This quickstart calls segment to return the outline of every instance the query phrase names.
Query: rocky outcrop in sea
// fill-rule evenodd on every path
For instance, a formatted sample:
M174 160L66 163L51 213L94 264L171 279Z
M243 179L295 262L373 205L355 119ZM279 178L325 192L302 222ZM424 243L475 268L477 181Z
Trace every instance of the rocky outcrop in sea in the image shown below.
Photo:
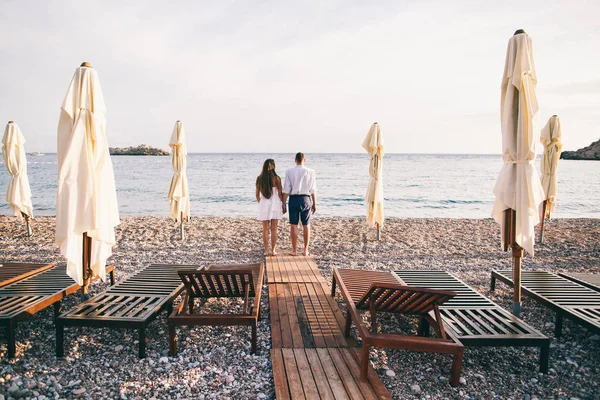
M136 155L163 156L167 156L171 154L164 150L152 147L148 145L143 144L136 147L131 146L126 148L109 148L110 155Z
M560 158L570 160L600 160L600 139L587 146L576 151L563 151Z

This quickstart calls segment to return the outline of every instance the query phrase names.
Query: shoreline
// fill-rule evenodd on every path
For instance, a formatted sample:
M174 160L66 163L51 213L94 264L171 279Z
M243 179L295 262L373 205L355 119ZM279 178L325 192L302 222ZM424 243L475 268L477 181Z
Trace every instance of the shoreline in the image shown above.
M81 390L93 398L117 398L123 395L131 399L176 397L189 398L274 398L269 349L271 343L267 291L263 289L262 316L258 331L258 353L249 355L249 331L243 328L227 327L218 328L202 327L181 330L181 346L177 357L167 357L168 346L166 321L164 313L148 327L147 359L137 358L136 332L132 330L79 328L66 330L66 358L57 361L54 355L54 330L51 307L17 325L17 358L7 361L5 335L0 343L0 393L15 385L24 397L34 397L35 392L48 397L77 397ZM373 366L394 398L403 399L525 398L599 398L600 392L600 337L569 321L565 321L563 337L557 340L553 335L554 313L524 297L522 319L551 338L550 369L548 374L537 373L539 351L528 348L466 348L463 370L466 384L451 389L447 380L450 360L445 356L376 348L370 353ZM509 269L512 264L510 253L500 251L500 226L490 219L418 218L388 218L382 229L382 241L376 242L376 229L367 227L363 217L322 217L314 219L310 251L329 285L333 267L376 269L443 269L453 272L468 284L509 311L512 306L511 289L500 283L494 293L489 290L490 270ZM186 226L187 241L181 242L177 224L168 217L126 217L116 229L117 243L108 262L115 265L117 282L149 263L181 263L198 264L263 261L260 223L250 217L194 217ZM550 219L546 224L544 247L536 246L535 257L525 256L522 269L600 273L600 219L594 218ZM54 217L35 217L32 222L34 234L31 239L23 238L24 226L14 217L0 214L0 248L6 261L53 261L64 263L54 242ZM389 331L414 329L413 321L391 317L382 319L382 326ZM289 250L289 223L279 226L280 252ZM63 310L72 309L81 300L76 294L63 301ZM204 307L217 313L225 303L210 300ZM92 296L107 287L107 282L91 285ZM396 372L393 378L385 373L389 370Z

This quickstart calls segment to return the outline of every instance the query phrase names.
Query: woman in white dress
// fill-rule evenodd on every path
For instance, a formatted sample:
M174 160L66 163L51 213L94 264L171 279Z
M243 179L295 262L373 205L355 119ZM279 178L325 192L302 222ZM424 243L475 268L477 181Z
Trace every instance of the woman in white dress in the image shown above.
M276 173L275 168L275 161L272 159L268 159L264 162L261 174L256 178L256 199L258 203L258 220L262 222L262 233L265 257L269 255L269 231L271 234L271 255L277 255L276 249L278 228L278 222L283 216L287 212L285 203L283 201L283 197L281 179Z

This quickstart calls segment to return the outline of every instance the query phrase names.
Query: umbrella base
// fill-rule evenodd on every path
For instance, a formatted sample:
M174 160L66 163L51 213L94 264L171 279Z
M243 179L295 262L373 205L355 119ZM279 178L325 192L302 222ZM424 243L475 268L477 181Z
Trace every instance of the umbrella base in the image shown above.
M514 302L513 305L513 315L520 318L521 314L521 303L520 301L518 302Z

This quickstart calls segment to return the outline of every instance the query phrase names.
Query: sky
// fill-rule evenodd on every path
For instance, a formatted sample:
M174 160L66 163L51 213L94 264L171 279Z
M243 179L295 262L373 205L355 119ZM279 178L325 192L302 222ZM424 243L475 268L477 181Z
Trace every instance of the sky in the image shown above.
M166 149L176 120L182 120L187 134L188 152L362 152L362 142L374 120L381 125L387 153L452 153L501 154L500 89L507 44L516 29L524 28L532 38L538 79L537 92L543 125L553 113L561 118L564 149L575 150L600 139L600 2L596 1L351 1L81 1L0 0L0 121L16 121L27 140L26 151L55 152L60 107L76 67L88 60L98 72L107 108L107 137L111 148L146 144Z

